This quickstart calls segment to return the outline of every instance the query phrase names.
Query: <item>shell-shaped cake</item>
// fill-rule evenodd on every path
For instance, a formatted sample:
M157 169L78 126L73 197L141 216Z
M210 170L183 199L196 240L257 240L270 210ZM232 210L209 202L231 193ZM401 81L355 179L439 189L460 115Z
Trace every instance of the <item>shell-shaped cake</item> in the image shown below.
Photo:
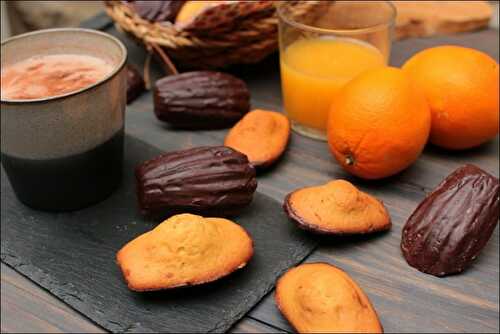
M129 288L134 291L150 291L174 288L184 286L197 285L214 281L244 267L253 255L253 242L247 232L239 225L229 220L221 218L207 218L190 214L181 214L172 217L165 221L149 232L141 235L124 246L117 254L117 260Z
M156 82L154 90L154 111L158 120L168 123L174 127L189 129L212 129L229 127L239 120L250 110L250 94L246 85L243 81L231 75L219 72L207 71L195 71L164 77Z
M500 210L500 186L498 178L473 165L466 165L459 168L452 173L432 192L422 201L409 218L402 231L401 249L404 256L409 265L425 273L431 274L439 277L462 272L477 258L492 236L498 223Z
M238 213L251 202L257 186L256 173L254 167L250 165L246 156L228 147L218 146L207 146L166 153L144 163L137 167L136 172L138 203L141 211L145 216L164 218L172 214L185 213L193 213L216 216L228 216Z
M351 333L382 333L383 330L376 313L368 298L358 285L343 271L327 263L307 263L294 268L285 273L277 282L275 299L279 309L292 326L300 333L332 333L336 332Z
M231 147L247 156L251 164L255 167L263 168L271 165L279 159L286 149L290 135L290 123L286 116L277 112L256 109L250 112L243 117L230 131L226 137L224 142L225 146Z
M291 193L285 198L284 207L286 214L301 228L315 232L326 234L363 234L387 230L391 228L391 220L388 212L381 201L370 195L361 191L349 182L344 180L335 180L323 185L299 189Z

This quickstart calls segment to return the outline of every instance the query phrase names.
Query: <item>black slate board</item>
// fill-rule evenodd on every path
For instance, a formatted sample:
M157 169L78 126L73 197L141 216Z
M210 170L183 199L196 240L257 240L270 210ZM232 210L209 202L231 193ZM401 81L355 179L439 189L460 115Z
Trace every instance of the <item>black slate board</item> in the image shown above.
M288 222L279 202L257 192L252 203L241 215L232 219L241 224L250 234L254 240L255 254L247 267L219 281L204 286L152 293L134 293L127 289L115 261L115 252L128 241L153 228L156 224L144 220L137 212L134 186L133 168L139 163L159 154L159 150L132 137L126 136L125 180L121 189L107 200L93 207L75 213L55 214L34 211L24 206L16 199L2 167L1 180L1 260L32 280L103 327L114 332L222 332L227 330L250 310L274 285L276 278L288 268L303 260L316 247L316 242Z

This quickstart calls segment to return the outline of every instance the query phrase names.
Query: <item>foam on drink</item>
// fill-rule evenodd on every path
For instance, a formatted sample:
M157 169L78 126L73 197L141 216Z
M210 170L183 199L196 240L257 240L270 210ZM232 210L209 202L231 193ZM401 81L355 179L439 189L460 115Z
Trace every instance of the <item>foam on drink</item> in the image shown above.
M76 91L89 86L101 80L111 73L113 69L112 65L102 59L88 55L68 54L60 54L56 55L45 55L32 57L13 64L1 69L1 98L6 99L25 100L45 98L62 95Z

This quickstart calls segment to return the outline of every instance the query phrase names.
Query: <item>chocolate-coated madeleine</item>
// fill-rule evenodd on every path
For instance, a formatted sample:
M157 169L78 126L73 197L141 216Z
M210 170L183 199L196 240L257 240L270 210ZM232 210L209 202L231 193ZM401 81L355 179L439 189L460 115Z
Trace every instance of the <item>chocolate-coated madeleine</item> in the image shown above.
M133 65L127 64L127 104L131 103L145 91L145 83L141 75L137 69Z
M241 80L231 75L219 72L207 71L195 71L164 77L156 82L154 90L154 113L159 120L178 128L197 129L210 129L225 128L231 126L247 113L250 107L250 94L245 83Z
M173 22L175 19L179 11L182 7L186 1L174 0L160 0L162 1L152 0L154 1L149 0L145 1L141 0L137 0L133 1L127 1L130 7L142 18L151 22L164 22L168 21Z
M164 218L169 215L184 212L218 216L227 216L237 213L251 202L257 186L256 174L254 167L250 165L246 156L228 147L216 146L212 147L201 147L167 153L145 162L136 168L137 191L139 206L143 214L156 217Z
M467 268L480 253L492 235L499 221L499 180L475 166L471 165L465 165L452 173L431 193L420 204L409 218L403 229L401 247L404 256L408 264L423 272L437 276L443 276L461 272Z

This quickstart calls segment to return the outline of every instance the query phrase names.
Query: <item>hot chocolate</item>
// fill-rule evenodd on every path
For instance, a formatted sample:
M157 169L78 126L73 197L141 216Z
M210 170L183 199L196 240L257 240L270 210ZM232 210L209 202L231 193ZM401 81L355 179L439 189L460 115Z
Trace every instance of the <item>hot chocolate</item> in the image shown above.
M56 55L48 55L32 57L2 68L1 73L1 99L27 100L44 98L62 95L87 87L99 81L109 74L113 69L112 65L99 58L87 55L69 54L60 54Z
M126 67L127 51L124 45L115 37L98 31L78 28L61 28L36 31L12 37L1 42L0 63L1 86L0 113L0 151L1 164L19 200L33 209L58 212L78 210L106 199L119 185L122 178L124 142L124 129L126 98Z

